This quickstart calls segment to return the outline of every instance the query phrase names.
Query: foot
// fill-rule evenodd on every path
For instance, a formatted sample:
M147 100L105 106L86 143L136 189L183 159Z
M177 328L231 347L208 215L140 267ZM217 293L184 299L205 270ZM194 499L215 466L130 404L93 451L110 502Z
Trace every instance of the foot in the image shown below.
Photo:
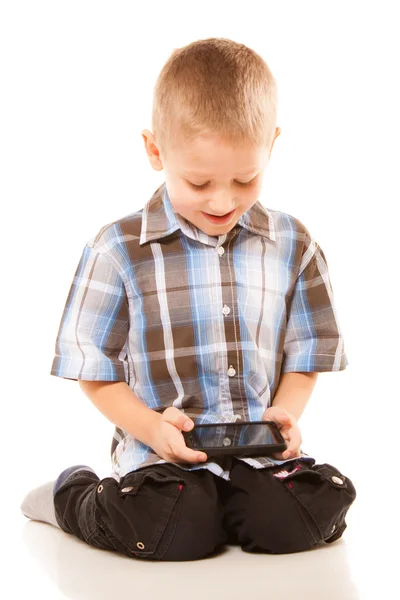
M61 528L56 519L54 505L54 496L61 486L67 479L70 476L77 471L82 470L94 472L93 469L85 465L75 465L62 471L56 480L48 482L30 491L25 497L20 507L22 512L27 518L48 523L54 526Z
M30 491L25 497L20 507L22 512L27 518L48 523L56 527L60 527L56 519L54 507L53 492L55 481L50 481Z

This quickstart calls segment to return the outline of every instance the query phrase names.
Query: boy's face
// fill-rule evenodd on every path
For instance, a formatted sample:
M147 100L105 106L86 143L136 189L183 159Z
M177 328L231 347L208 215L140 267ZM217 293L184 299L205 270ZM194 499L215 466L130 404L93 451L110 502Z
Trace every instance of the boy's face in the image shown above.
M151 165L156 170L164 170L168 195L175 212L179 214L198 228L210 236L218 236L228 232L233 228L239 219L258 199L261 191L264 173L275 140L281 130L277 128L270 147L238 146L236 148L212 134L202 134L189 143L181 142L178 148L169 150L168 159L163 158L150 131L144 130L142 134ZM221 216L230 213L225 219L208 219L207 214ZM201 186L197 190L194 186Z

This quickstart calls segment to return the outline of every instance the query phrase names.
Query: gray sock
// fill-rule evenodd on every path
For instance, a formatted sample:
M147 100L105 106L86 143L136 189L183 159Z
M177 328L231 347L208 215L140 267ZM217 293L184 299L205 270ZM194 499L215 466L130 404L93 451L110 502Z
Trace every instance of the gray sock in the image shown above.
M25 497L20 507L23 514L30 519L45 522L60 528L55 515L53 496L53 488L56 481L50 481L30 491Z
M54 504L54 496L56 493L69 477L82 470L96 474L92 468L86 465L78 464L80 465L74 465L63 470L59 475L56 480L48 482L30 491L25 497L20 507L25 516L31 519L48 523L61 528L56 519Z

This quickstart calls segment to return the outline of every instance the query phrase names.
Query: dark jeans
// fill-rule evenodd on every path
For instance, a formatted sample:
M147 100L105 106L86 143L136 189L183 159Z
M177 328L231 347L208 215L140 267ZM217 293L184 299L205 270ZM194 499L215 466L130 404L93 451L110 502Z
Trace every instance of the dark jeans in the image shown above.
M185 471L171 464L154 465L126 474L118 483L112 476L101 479L89 470L81 470L68 477L55 493L54 500L56 518L62 530L75 536L92 546L121 553L130 557L164 560L180 561L200 559L219 551L226 544L239 544L245 552L290 553L311 549L321 542L331 543L341 537L346 527L345 516L356 495L353 482L328 463L311 465L300 460L270 468L256 469L241 461L228 457L231 481L226 481L207 470Z

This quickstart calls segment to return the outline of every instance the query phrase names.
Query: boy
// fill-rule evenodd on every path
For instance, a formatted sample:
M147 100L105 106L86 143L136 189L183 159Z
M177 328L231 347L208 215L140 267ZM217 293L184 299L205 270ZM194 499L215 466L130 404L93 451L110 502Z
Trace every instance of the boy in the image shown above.
M113 472L101 481L91 467L79 464L66 469L55 479L28 493L20 508L27 518L48 522L94 546L136 557L164 560L196 560L216 552L226 543L239 543L244 551L275 553L299 552L340 538L346 526L345 516L356 495L353 483L330 464L319 465L301 449L301 433L297 423L316 382L318 372L344 370L348 363L335 310L325 255L303 224L291 215L264 207L259 201L264 173L279 129L276 125L276 83L265 61L253 50L225 38L210 38L174 51L161 71L155 89L152 120L153 131L141 132L152 168L165 171L165 180L142 209L103 227L84 247L62 315L51 374L78 381L83 392L115 426L111 450ZM285 452L268 457L214 459L186 447L181 431L198 423L274 420L289 445Z

